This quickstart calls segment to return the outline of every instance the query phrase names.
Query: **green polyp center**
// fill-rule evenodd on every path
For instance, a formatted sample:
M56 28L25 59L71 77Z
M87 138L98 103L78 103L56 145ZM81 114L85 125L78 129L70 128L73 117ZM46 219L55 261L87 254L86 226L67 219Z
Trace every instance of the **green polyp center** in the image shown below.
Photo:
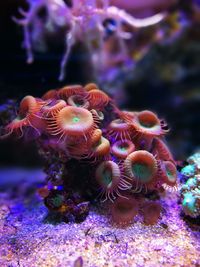
M77 107L83 106L79 103L77 102L75 103Z
M77 98L77 100L76 98L74 102L77 107L79 107L83 106L84 102L82 99Z
M150 121L140 121L141 126L145 127L146 128L151 128L155 126L155 123Z
M123 153L127 151L129 147L129 144L125 142L122 142L118 144L117 147L118 150Z
M111 188L112 182L112 171L110 169L106 168L103 173L102 177L102 181L105 186L109 188L110 186Z
M169 179L170 180L174 181L175 177L174 173L172 173L174 172L168 169L166 171L167 176Z
M54 206L56 207L60 207L62 204L63 200L61 196L56 196L55 199L54 197L52 201Z
M127 148L125 145L121 145L118 147L120 151L125 152L126 152Z
M73 117L72 121L74 122L72 123L78 123L80 120L80 118L76 116L77 117Z
M132 171L134 175L134 177L135 177L141 182L148 182L150 180L151 176L151 171L148 165L144 163L134 163L132 166Z

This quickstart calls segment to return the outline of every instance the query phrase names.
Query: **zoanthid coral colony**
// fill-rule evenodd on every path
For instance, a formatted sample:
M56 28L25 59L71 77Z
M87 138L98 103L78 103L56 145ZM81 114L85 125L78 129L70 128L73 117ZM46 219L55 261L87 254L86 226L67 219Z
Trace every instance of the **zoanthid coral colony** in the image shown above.
M27 136L35 141L41 154L46 161L45 170L47 174L47 181L46 186L42 187L38 191L48 209L60 215L66 221L80 221L85 218L89 210L89 203L95 204L97 199L109 205L112 218L115 223L124 224L129 224L138 213L142 215L146 224L156 224L162 210L159 200L165 190L175 190L177 186L177 176L175 162L164 140L164 136L169 130L165 122L159 119L156 114L148 110L137 112L121 111L109 96L102 91L94 84L89 84L84 87L79 85L69 86L56 90L50 90L39 99L28 95L21 101L17 117L4 128L5 136Z

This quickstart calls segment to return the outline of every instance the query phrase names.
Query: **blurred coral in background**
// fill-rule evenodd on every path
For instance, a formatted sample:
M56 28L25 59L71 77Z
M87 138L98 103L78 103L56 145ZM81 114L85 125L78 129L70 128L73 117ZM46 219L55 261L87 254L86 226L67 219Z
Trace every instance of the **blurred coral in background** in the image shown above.
M181 194L182 202L182 207L185 214L186 215L196 219L197 223L200 216L200 153L196 152L191 156L187 159L188 165L187 165L181 170L182 178L182 183L183 183L180 190Z

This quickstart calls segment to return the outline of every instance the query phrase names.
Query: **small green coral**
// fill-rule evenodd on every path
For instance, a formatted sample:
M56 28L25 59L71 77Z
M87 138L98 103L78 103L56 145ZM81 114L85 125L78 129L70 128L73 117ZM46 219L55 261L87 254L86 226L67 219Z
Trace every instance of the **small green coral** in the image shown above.
M187 160L189 164L181 170L181 173L189 178L182 186L180 190L181 194L182 202L182 207L185 214L191 216L189 217L197 218L200 214L200 167L199 169L200 163L200 152L196 153L190 157Z
M193 165L188 165L186 166L181 170L181 174L186 175L184 176L190 177L194 176L195 172L195 166Z
M196 199L194 194L191 192L187 192L184 196L182 203L183 209L185 214L190 216L192 217L196 217L197 214L198 216L198 210L197 199Z
M196 178L194 177L195 178L191 178L186 181L186 185L190 188L195 188L198 184L198 182Z

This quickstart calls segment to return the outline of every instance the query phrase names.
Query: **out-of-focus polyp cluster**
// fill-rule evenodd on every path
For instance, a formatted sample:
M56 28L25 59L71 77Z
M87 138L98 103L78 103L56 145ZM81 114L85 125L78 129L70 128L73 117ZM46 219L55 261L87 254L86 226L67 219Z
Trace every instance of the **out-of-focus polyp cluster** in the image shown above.
M164 18L164 14L158 14L148 18L142 19L137 19L124 11L114 6L110 6L106 0L99 1L100 5L94 0L75 0L71 1L55 0L27 0L29 5L29 11L25 11L19 8L19 11L23 17L22 19L13 18L17 23L23 26L24 30L24 46L27 51L27 63L33 63L33 49L40 51L46 51L48 38L52 38L61 40L65 40L65 50L61 64L61 69L59 79L63 81L65 74L65 66L66 64L73 45L80 41L84 42L90 51L92 59L96 66L100 64L102 65L105 58L105 53L104 42L107 35L114 33L119 43L120 49L119 56L127 56L124 40L131 37L129 33L125 32L123 27L124 23L132 27L137 28L144 27L156 24Z
M112 216L114 221L128 224L139 211L144 215L144 223L155 223L159 217L161 208L159 203L151 200L155 198L159 199L159 192L170 189L176 189L176 167L172 156L163 139L168 130L166 123L158 118L156 114L147 110L136 112L122 111L118 109L109 96L102 91L94 84L89 84L84 87L77 85L64 87L58 90L50 90L40 99L28 95L21 101L17 117L5 127L6 135L14 134L18 136L27 135L32 136L37 143L40 152L46 160L47 186L39 191L44 198L44 201L48 208L63 213L76 210L73 206L70 210L69 205L82 202L73 199L77 199L72 192L77 192L86 201L95 200L99 194L99 198L110 203Z

